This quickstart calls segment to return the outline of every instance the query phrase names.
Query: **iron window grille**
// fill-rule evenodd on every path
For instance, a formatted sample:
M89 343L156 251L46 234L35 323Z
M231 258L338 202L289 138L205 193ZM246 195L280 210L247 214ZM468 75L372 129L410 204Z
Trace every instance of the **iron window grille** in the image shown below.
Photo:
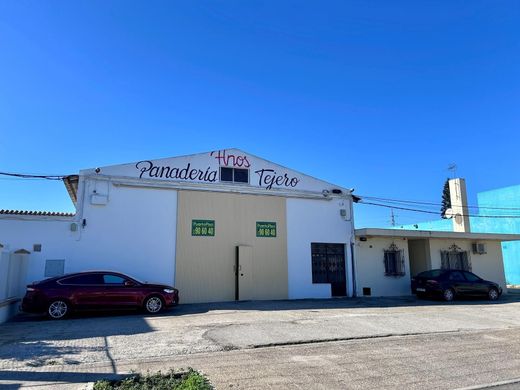
M388 249L384 250L384 258L385 272L385 276L390 276L399 277L405 275L405 271L404 250L399 249L393 242Z
M447 249L449 250L441 250L441 269L449 269L467 271L471 271L472 267L469 252L463 250L455 244L454 244Z
M312 271L312 283L343 283L346 281L345 266L345 244L316 243L311 243Z

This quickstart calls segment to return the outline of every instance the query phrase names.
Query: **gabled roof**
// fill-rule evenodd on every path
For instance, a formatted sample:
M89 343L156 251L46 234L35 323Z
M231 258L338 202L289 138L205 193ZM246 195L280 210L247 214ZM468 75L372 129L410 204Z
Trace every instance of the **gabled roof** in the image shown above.
M350 194L350 190L285 167L238 149L233 148L182 156L150 160L145 160L124 164L81 170L79 175L95 177L123 178L140 181L148 180L175 183L195 183L207 185L225 185L230 183L221 179L222 168L245 169L249 170L249 183L233 183L235 188L244 187L268 190L277 190L313 192L318 194L332 192L336 190L344 194Z
M74 205L76 205L77 201L77 193L79 180L79 176L77 175L70 175L63 178L63 181L69 195Z

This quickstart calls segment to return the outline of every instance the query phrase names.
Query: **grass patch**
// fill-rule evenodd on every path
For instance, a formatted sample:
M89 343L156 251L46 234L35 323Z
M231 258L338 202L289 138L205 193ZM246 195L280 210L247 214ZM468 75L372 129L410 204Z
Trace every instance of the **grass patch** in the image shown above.
M172 370L165 374L159 372L152 374L148 373L144 375L137 374L124 379L116 381L102 380L95 382L94 386L94 390L212 390L213 388L206 377L191 368L184 372L176 372Z

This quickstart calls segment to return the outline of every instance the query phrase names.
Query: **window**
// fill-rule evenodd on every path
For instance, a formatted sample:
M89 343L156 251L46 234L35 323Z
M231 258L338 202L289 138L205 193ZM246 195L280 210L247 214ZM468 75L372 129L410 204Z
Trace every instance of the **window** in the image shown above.
M465 279L462 273L458 271L452 271L454 272L450 272L449 276L449 280L452 281L465 281Z
M447 250L441 251L441 269L450 269L467 271L471 271L471 265L469 257L468 251L464 251L456 245L454 244Z
M474 274L470 272L464 271L463 273L467 281L472 282L477 282L481 280L479 277Z
M122 277L116 275L108 274L104 274L103 276L104 284L117 285L124 285L124 284L126 281L126 279Z
M99 285L104 284L103 278L102 278L101 274L84 274L86 275L81 275L65 278L60 280L59 283L65 285Z
M45 265L44 277L53 277L60 276L64 274L64 264L65 260L46 260Z
M224 167L220 167L220 182L241 183L249 183L249 169L234 168Z
M428 270L430 271L425 271L417 275L418 278L436 278L440 276L446 272L447 271L437 270Z
M312 273L313 283L344 283L346 279L345 274L345 261L344 244L311 243L312 269Z
M405 276L404 255L404 251L399 249L394 243L386 250L384 250L384 254L385 276Z

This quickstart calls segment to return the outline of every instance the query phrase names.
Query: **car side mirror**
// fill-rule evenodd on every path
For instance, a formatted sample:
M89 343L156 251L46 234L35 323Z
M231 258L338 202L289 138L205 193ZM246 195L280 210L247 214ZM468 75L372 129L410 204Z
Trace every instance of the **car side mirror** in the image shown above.
M124 282L124 286L129 287L131 287L135 286L135 283L131 281L128 280Z

